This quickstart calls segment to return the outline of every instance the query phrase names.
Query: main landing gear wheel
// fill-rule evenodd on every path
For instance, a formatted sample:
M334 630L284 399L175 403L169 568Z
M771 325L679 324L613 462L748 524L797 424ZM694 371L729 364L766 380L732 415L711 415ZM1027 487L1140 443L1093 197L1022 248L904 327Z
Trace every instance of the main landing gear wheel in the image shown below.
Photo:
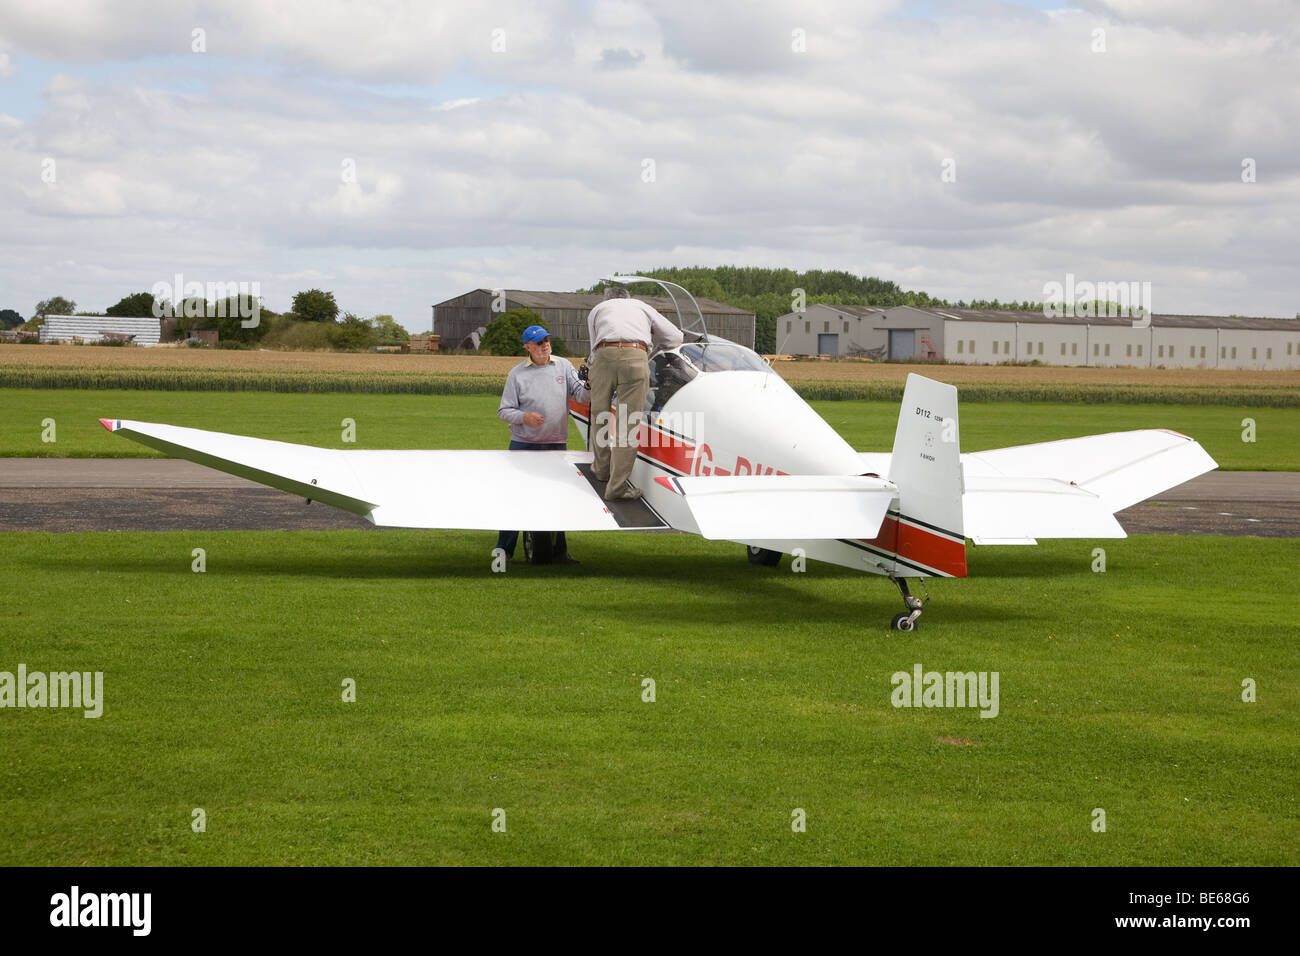
M901 631L912 631L916 630L917 626L916 622L912 620L912 612L904 611L894 616L891 623L891 629Z
M764 566L775 566L779 563L782 556L782 552L753 546L747 546L746 549L748 559L750 563Z
M556 556L555 551L556 532L540 532L524 531L523 536L523 547L525 559L528 563L536 565L549 564L553 562Z

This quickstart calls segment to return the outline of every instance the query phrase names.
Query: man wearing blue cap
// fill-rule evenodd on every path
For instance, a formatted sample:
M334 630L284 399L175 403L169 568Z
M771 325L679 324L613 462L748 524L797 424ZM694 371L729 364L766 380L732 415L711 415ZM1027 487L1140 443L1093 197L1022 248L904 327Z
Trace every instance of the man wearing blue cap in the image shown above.
M575 369L567 359L551 355L550 333L539 324L526 328L521 339L529 357L509 372L498 410L498 417L511 426L510 450L564 450L567 446L569 424L568 401L570 397L586 402L587 383L580 380ZM499 534L497 546L509 558L513 558L519 532L502 530ZM564 532L558 532L553 548L558 560L577 563L568 553Z

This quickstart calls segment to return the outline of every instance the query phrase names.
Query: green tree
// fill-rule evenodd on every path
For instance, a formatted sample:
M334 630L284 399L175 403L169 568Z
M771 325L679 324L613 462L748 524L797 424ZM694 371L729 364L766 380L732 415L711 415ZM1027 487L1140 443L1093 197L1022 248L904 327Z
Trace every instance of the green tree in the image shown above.
M220 341L251 343L259 341L265 336L277 314L261 305L257 298L249 295L237 295L210 303L197 297L188 298L174 310L178 331L200 329L217 330ZM255 316L257 323L245 328L244 321L252 321Z
M298 318L304 321L323 322L334 322L338 320L339 308L332 292L326 292L316 289L312 289L297 293L293 298L292 311Z
M391 315L375 315L370 321L376 331L379 345L399 345L409 342L410 338L409 333L400 325L394 319Z
M72 315L76 307L76 303L61 296L55 296L49 299L39 302L36 306L34 317L49 315Z
M527 354L522 342L523 331L531 325L544 325L541 316L533 310L520 308L503 313L488 325L479 345L479 351L491 354L521 356ZM568 350L563 340L557 336L551 335L552 354L562 356L568 356Z
M205 323L199 327L217 329L220 340L250 343L258 341L265 335L269 327L269 320L275 317L275 313L261 306L257 298L246 294L233 296L211 304L206 309L207 317L199 321ZM245 327L244 323L255 320L256 324Z
M177 319L179 328L185 329L192 328L209 328L214 327L205 323L208 316L208 304L205 299L197 296L192 296L183 300L173 307L173 314Z
M24 320L22 316L16 311L11 309L0 310L0 328L7 329L15 328L23 324Z
M361 318L351 313L346 313L342 321L330 330L330 340L335 349L342 351L367 351L373 348L378 339L377 331L370 321Z
M150 292L140 292L126 296L105 311L105 315L121 317L154 317L155 296Z

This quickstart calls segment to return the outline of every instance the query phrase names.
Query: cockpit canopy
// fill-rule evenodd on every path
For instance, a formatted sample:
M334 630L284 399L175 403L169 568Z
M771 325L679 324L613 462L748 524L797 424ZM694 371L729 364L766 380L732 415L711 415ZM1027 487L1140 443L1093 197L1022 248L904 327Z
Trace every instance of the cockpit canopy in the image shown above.
M701 372L732 370L764 371L770 367L756 352L728 340L712 337L708 341L687 343L676 349L684 356Z
M734 342L711 335L706 340L687 343L673 349L659 352L650 359L650 409L660 410L679 389L700 374L721 371L770 371L770 366L754 351Z

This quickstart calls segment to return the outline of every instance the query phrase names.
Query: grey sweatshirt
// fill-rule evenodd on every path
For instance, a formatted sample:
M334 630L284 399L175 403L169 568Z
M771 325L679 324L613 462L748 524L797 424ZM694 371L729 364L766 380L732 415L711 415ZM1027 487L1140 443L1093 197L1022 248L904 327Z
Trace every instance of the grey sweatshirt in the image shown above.
M511 370L505 384L497 416L510 425L512 439L534 443L565 443L568 435L568 398L586 400L590 397L586 385L579 380L575 369L567 359L553 356L549 365L539 367L527 360ZM538 428L524 424L523 417L526 412L539 412L546 422Z

